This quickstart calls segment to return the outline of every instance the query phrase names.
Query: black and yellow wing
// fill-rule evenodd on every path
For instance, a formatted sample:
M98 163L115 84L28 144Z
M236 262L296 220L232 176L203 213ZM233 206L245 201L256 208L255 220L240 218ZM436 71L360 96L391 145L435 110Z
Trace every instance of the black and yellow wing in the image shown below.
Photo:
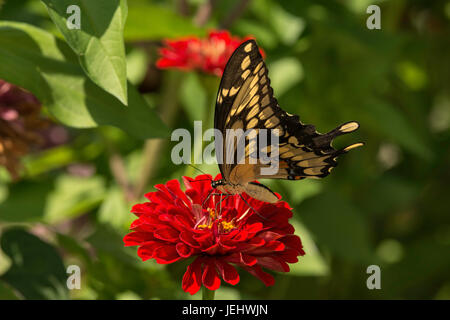
M355 131L360 126L356 121L348 122L325 134L318 133L313 125L306 125L301 123L298 116L289 114L280 108L273 94L268 75L268 71L255 41L250 39L240 45L235 51L229 60L224 71L217 96L214 127L222 133L221 145L216 138L216 153L224 158L218 158L220 170L224 179L229 182L236 184L242 184L259 179L283 179L296 180L304 178L322 178L328 175L337 164L337 157L342 154L352 149L363 145L363 143L357 143L336 151L332 146L332 141L337 136ZM237 156L236 143L232 149L227 142L227 129L241 129L245 131L252 128L257 134L260 129L277 129L279 137L279 168L277 172L270 175L261 175L261 168L269 166L259 161L255 164L250 164L250 154L261 145L247 145L245 155L245 163L239 165ZM226 162L230 153L234 161ZM264 150L271 154L270 146Z

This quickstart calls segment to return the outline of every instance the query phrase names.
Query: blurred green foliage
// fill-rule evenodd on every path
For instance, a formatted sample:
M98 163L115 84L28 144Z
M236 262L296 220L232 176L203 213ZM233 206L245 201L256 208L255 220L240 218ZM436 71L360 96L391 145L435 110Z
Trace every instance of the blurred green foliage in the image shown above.
M112 85L102 82L88 55L80 60L82 67L51 19L44 4L37 1L6 0L0 10L0 20L16 22L0 22L0 77L25 87L38 96L51 116L61 121L69 109L77 117L65 118L65 123L86 129L69 129L70 139L67 144L30 155L23 159L24 172L20 182L11 182L6 171L0 168L0 298L91 299L180 299L192 298L181 290L181 279L188 262L164 266L151 261L141 262L132 248L123 248L122 239L134 217L129 212L131 205L145 198L131 199L121 177L125 176L129 185L144 183L144 192L152 191L152 185L196 173L191 167L177 166L170 161L170 149L175 144L167 139L153 140L153 150L141 139L167 136L168 131L157 116L157 112L168 127L193 129L193 120L205 120L204 128L211 127L215 95L220 79L195 72L159 71L154 66L161 39L190 35L204 36L212 28L227 28L237 36L253 35L265 52L275 94L282 108L325 132L346 121L357 120L362 125L358 132L337 141L337 147L363 140L367 146L347 155L328 178L318 181L267 181L294 209L293 223L305 246L306 256L293 266L290 273L276 275L276 285L265 291L262 283L242 271L238 287L222 286L215 296L220 299L400 299L450 299L450 87L450 1L357 1L297 1L253 0L243 7L240 1L216 1L210 16L202 27L195 23L197 14L207 1L195 0L184 1L128 0L128 18L124 29L125 53L114 51L127 62L128 91L122 85L125 81L123 68L116 69L118 82ZM81 265L82 290L67 291L65 269L72 264ZM368 30L366 7L375 3L381 7L381 30ZM381 290L368 290L366 268L373 263L381 267ZM126 104L109 96L103 106L98 97L108 95L93 83L108 88ZM200 169L215 175L219 171L216 165L199 165ZM83 34L79 38L88 42L90 34ZM58 70L50 62L59 61ZM149 179L141 179L145 170Z

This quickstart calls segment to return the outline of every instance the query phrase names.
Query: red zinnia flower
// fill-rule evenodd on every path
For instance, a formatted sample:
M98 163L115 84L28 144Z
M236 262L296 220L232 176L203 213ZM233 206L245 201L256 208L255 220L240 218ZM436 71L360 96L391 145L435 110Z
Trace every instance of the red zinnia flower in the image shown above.
M184 291L194 294L199 290L202 284L211 291L220 288L221 279L230 284L235 285L239 282L239 275L234 266L241 267L260 279L268 286L274 284L274 278L261 268L282 272L289 272L288 263L298 262L298 256L304 255L300 238L294 234L294 228L287 222L293 214L287 203L282 201L272 204L259 201L243 194L248 204L258 212L257 214L237 195L229 196L209 195L213 190L210 184L211 175L201 175L194 179L184 176L185 192L181 190L178 180L172 180L163 185L156 185L157 191L146 194L150 202L135 205L131 211L139 217L131 225L132 232L124 237L125 246L139 246L137 253L142 260L155 259L157 263L168 264L183 259L194 258L183 277L182 287ZM224 199L220 205L220 198Z
M235 49L243 42L251 38L247 36L243 39L231 36L228 31L211 31L207 39L200 39L196 37L188 37L176 40L164 40L165 47L160 49L161 58L157 62L158 68L178 68L184 70L192 70L196 69L208 73L221 76L228 60ZM261 54L264 54L261 49Z

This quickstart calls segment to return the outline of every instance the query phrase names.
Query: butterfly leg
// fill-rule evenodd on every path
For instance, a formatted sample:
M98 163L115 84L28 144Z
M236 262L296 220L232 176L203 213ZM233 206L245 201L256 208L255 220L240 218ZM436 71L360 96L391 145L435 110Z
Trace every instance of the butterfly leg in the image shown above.
M210 192L203 202L202 204L202 208L203 208L205 204L209 199L212 196L224 195L228 196L233 194L223 193L216 193Z
M220 209L218 217L219 215L220 219L222 215L222 203L227 197L231 195L232 194L222 194L221 192L220 196L220 200L218 204L216 205L216 213L218 210L217 211L217 205L218 205L219 205ZM225 198L222 198L223 195L225 195Z

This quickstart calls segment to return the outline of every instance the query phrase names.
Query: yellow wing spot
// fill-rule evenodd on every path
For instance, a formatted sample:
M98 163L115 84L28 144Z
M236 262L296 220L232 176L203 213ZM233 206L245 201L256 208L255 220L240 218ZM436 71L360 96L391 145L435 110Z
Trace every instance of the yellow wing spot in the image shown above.
M241 64L241 69L243 70L247 69L250 64L251 61L249 56L247 55L243 60Z
M241 76L243 80L244 79L245 80L248 76L250 74L250 70L248 69L244 71Z
M261 85L265 84L267 80L268 79L264 76L262 76L260 82Z
M269 104L270 100L270 99L269 95L266 94L263 98L261 102L261 106L264 107Z
M265 94L268 92L268 87L266 86L264 86L261 91L264 95Z
M221 104L223 101L222 95L219 94L218 97L217 101L219 101L217 102Z
M234 86L230 89L229 96L233 96L234 95L239 91L240 87L235 88Z
M324 157L320 157L301 161L297 164L297 166L308 167L312 167L323 166L327 164L323 161L327 159L327 158L325 155Z
M322 174L321 170L326 166L322 166L320 167L308 168L304 170L304 173L308 175L317 175Z
M294 161L302 160L305 159L305 155L308 153L304 152L303 154L294 156L292 159Z
M264 72L265 72L265 68L261 68L260 72L259 70L259 75L262 76L263 76Z
M244 128L243 127L243 123L242 120L238 120L234 122L231 128L231 129L235 130Z
M255 74L260 70L263 64L262 60L256 67L253 72Z
M248 43L244 48L245 53L246 52L250 52L252 48L252 43Z
M259 117L260 117L261 120L263 120L267 119L273 115L274 113L272 109L273 108L268 107L266 108L264 108Z
M258 90L259 86L257 85L256 85L250 90L252 91L250 91L248 96L251 97L255 96Z
M248 128L250 129L255 127L258 123L258 119L254 118L252 119L248 122L247 127Z
M291 151L282 156L285 157L293 157L292 160L295 161L301 160L305 159L306 156L310 157L312 153L304 151L303 149L299 148L294 149L290 148Z
M271 129L274 135L280 137L284 134L284 131L282 127L280 126L277 127L273 129Z
M272 117L267 120L266 119L265 125L267 128L271 128L278 125L280 121L278 117L274 116L272 116Z
M288 140L289 143L295 145L296 145L300 142L298 140L295 136L291 136Z
M280 155L285 153L289 151L290 149L290 147L286 146L284 146L279 149L279 153Z
M225 98L228 94L229 90L224 88L223 90L222 88L222 94Z
M257 103L256 105L252 107L252 108L247 115L246 118L247 121L254 117L258 113L259 109L259 105Z
M344 148L345 153L346 152L352 149L363 146L365 144L361 143L356 143L354 144L353 144Z
M250 102L249 105L252 106L257 103L259 99L259 95L255 95Z
M340 127L339 130L340 132L347 133L352 132L358 129L359 128L359 124L356 122L351 122L346 124L345 124Z
M259 80L259 76L255 76L250 84L250 88L252 88L254 85L255 87L255 85L258 81Z

